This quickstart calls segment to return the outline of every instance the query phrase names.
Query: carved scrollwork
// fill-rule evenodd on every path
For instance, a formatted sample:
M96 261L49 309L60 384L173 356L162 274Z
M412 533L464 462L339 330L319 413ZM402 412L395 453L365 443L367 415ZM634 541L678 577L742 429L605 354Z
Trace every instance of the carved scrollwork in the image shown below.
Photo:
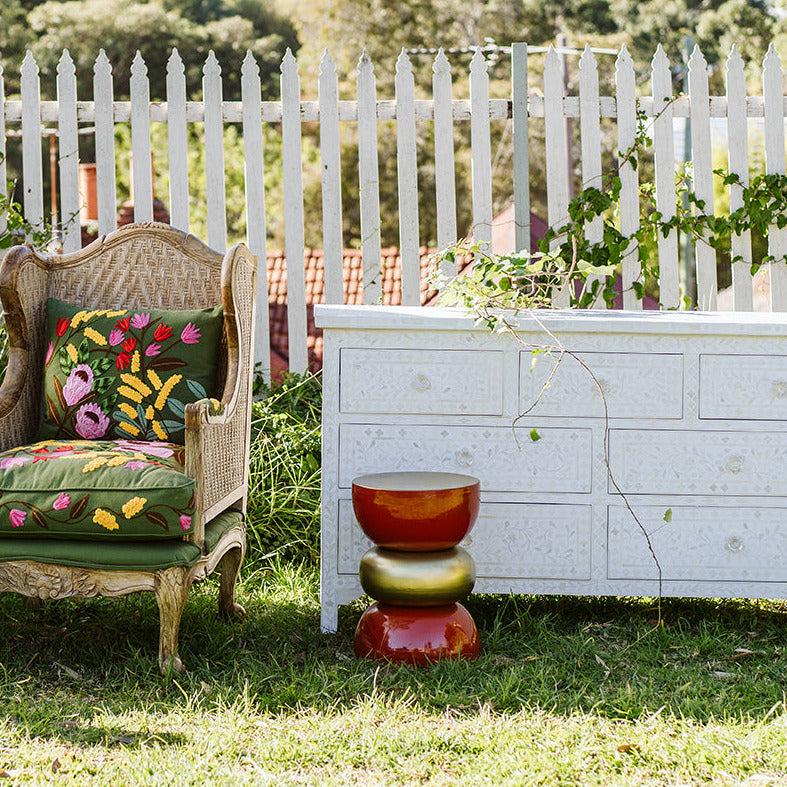
M121 595L142 590L152 590L152 582L148 580L139 572L116 572L42 563L33 561L0 562L0 591L12 591L27 596L44 600L74 597L90 597L98 595Z

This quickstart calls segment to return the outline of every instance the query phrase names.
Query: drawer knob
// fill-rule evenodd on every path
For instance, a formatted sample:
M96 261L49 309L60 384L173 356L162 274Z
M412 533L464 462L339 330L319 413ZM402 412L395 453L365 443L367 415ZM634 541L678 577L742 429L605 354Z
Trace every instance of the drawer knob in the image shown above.
M422 374L418 374L413 378L411 382L411 386L414 390L419 392L423 392L427 391L431 389L431 383L429 379L426 375Z
M457 453L456 456L456 461L457 465L461 467L468 468L473 465L473 455L469 452L465 450Z
M729 473L736 474L740 473L743 468L743 459L739 457L733 457L728 460L726 465L726 469Z
M782 380L778 380L773 382L772 391L773 389L773 396L776 398L787 398L787 381Z
M735 553L739 552L743 550L744 546L743 542L737 537L733 537L728 539L724 547L730 552Z

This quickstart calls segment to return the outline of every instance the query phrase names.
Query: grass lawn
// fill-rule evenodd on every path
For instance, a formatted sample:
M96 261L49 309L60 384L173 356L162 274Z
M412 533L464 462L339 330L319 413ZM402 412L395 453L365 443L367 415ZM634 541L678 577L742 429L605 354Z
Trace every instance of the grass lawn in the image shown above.
M48 603L40 610L29 610L18 597L0 596L0 769L11 776L6 783L111 784L632 784L787 784L787 712L784 689L787 672L783 651L787 606L761 602L665 601L660 627L651 600L476 596L467 601L483 638L483 655L475 662L444 663L422 670L353 659L352 634L363 603L342 609L338 634L319 633L318 581L315 570L274 564L245 575L239 594L250 615L244 624L220 622L215 615L216 580L195 588L182 620L181 651L189 671L185 676L161 678L155 660L158 620L152 597Z
M319 478L319 384L313 380L294 384L255 407L251 470L249 551L238 596L249 613L245 623L225 623L216 617L217 579L193 587L182 621L180 643L187 675L160 677L157 664L158 613L151 593L119 599L51 602L31 611L18 596L0 593L0 784L124 784L503 785L768 785L787 784L787 663L784 656L787 603L664 600L660 624L654 600L471 596L467 603L480 628L483 651L476 662L445 662L423 670L364 661L352 657L352 633L365 602L342 608L338 634L320 634L317 567Z

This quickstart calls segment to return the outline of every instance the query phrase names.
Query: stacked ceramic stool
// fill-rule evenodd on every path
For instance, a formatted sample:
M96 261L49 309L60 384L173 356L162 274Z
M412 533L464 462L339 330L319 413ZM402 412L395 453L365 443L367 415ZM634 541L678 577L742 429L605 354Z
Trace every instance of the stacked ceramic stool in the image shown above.
M480 504L480 485L478 479L465 475L435 472L392 472L361 476L352 481L353 510L363 531L376 545L365 553L360 564L360 582L365 592L377 601L363 613L356 630L354 648L357 656L425 666L445 658L475 658L480 650L477 628L470 614L459 602L471 592L475 582L475 565L469 553L458 545L473 527Z

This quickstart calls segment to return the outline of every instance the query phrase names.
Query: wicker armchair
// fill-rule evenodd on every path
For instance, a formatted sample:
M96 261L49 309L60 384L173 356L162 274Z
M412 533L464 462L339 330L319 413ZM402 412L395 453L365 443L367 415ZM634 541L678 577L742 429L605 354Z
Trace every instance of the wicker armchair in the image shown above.
M254 332L256 259L244 246L235 246L222 257L192 236L162 224L148 223L127 226L100 238L76 254L41 256L23 245L9 249L0 267L0 292L9 338L9 364L0 392L0 453L34 442L45 413L44 368L52 351L47 345L47 300L52 298L88 310L134 310L196 310L221 305L224 319L217 309L218 358L213 398L187 402L181 409L186 432L181 471L194 490L192 515L180 518L184 529L149 542L139 536L123 542L117 534L124 529L116 523L93 542L83 534L78 539L49 531L40 512L11 510L0 495L6 526L10 515L15 529L0 528L0 591L13 591L34 599L122 595L143 590L154 591L160 614L159 664L162 670L184 671L177 649L180 620L190 585L221 565L219 612L226 617L244 613L234 598L235 586L245 552L245 515L248 474L251 396L251 343ZM74 501L79 493L49 488L50 496L60 493L50 512L71 523L85 514ZM143 488L123 511L133 514L147 495ZM23 460L10 458L0 464L16 471ZM156 458L139 454L157 471ZM147 519L159 525L162 518L152 513ZM77 439L80 452L91 446ZM146 464L130 461L127 468ZM91 522L103 522L97 513Z

